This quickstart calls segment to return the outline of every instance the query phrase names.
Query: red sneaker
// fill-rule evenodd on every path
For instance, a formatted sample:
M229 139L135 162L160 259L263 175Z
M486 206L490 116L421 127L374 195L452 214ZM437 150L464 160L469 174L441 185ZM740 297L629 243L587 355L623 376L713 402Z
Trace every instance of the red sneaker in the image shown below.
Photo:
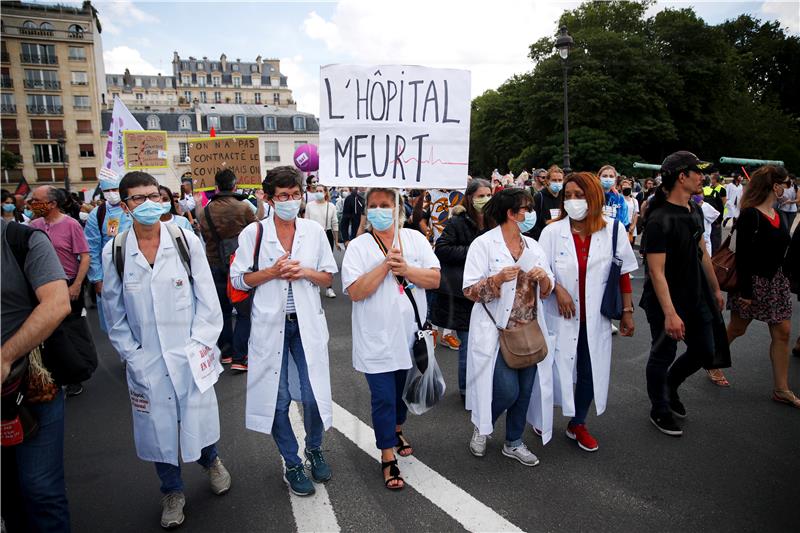
M580 448L588 452L593 452L598 450L599 446L595 438L591 436L585 424L578 424L574 425L570 424L566 431L566 436L571 439L577 441Z

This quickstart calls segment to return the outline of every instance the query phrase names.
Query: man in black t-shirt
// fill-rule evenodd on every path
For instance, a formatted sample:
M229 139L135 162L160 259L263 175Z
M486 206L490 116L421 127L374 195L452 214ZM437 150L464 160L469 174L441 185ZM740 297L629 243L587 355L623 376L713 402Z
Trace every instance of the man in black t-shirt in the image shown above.
M651 329L652 343L646 372L648 393L652 406L650 420L663 433L674 436L682 436L682 429L675 423L674 416L685 419L686 411L678 396L677 390L684 380L704 366L714 367L717 348L715 344L715 326L719 326L719 314L724 302L703 239L703 220L699 211L689 200L692 194L698 194L702 187L702 170L710 164L701 161L692 153L681 151L668 156L662 164L662 183L659 190L650 200L642 244L648 274L640 304L645 311ZM688 350L675 360L678 341L685 341Z

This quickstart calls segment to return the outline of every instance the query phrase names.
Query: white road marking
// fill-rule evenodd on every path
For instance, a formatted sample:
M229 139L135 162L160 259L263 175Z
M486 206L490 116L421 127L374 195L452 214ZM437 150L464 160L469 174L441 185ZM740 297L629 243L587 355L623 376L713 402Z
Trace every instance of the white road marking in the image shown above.
M313 532L340 532L340 528L327 492L325 485L314 483L316 491L312 496L298 497L289 490L291 505L298 533ZM305 432L302 418L299 411L297 402L292 402L290 407L289 416L292 427L300 447L300 458L305 459L303 451L305 447Z
M413 456L404 458L398 456L399 465L405 482L463 526L467 530L473 532L518 532L523 531L493 510L429 467ZM380 452L375 446L375 439L373 429L343 408L334 402L333 407L333 426L372 458L380 463Z

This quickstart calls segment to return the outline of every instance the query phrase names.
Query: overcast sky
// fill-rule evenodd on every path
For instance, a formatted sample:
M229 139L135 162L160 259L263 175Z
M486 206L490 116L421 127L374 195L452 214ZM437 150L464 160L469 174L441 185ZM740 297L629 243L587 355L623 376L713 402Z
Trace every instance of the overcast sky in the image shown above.
M497 87L512 75L530 70L533 65L527 57L529 45L543 36L555 34L557 20L563 10L580 5L577 1L506 0L379 0L220 2L177 1L165 2L123 0L111 2L94 0L100 15L106 73L122 73L126 67L134 74L171 74L173 50L182 56L218 58L223 51L229 59L254 60L256 56L281 58L281 72L286 75L299 109L317 114L319 109L319 66L332 63L404 63L469 69L472 73L472 95L476 96L488 89ZM776 19L791 32L800 34L800 1L704 1L684 2L661 0L651 10L655 12L670 7L694 7L699 16L712 25L746 12L762 19Z

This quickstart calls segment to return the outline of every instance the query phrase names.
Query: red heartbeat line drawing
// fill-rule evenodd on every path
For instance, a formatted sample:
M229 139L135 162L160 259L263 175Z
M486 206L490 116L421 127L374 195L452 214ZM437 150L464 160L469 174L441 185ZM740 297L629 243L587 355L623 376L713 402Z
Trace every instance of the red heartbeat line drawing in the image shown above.
M434 154L433 153L435 148L431 147L429 158L424 160L419 161L419 165L428 164L432 166L439 164L444 165L466 166L469 164L465 162L456 162L444 161L440 159L433 159ZM402 159L403 163L405 164L412 161L418 161L417 157L412 157L407 159ZM396 162L400 157L394 161Z

